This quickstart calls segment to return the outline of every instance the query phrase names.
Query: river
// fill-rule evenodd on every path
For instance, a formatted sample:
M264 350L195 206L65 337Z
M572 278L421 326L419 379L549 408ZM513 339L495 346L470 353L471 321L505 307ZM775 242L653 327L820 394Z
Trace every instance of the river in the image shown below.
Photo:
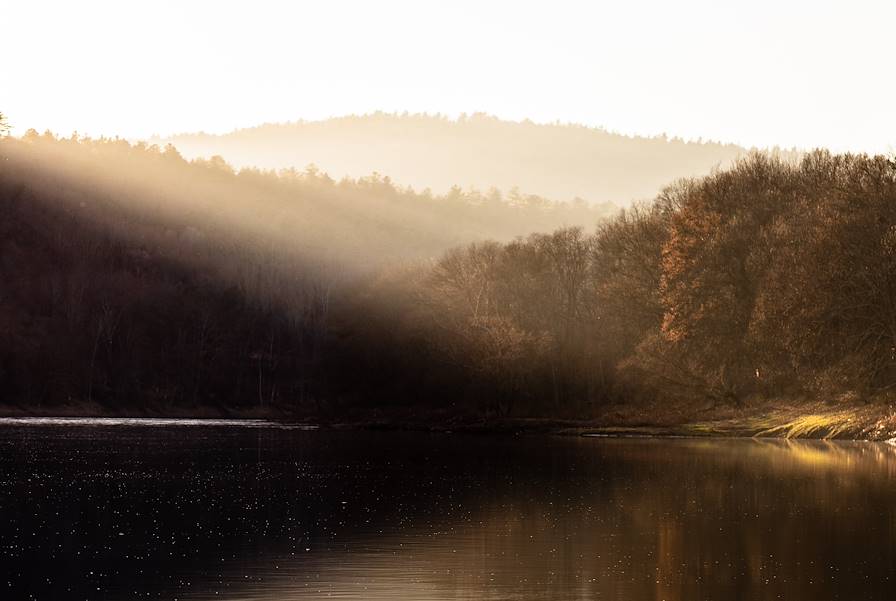
M43 421L3 420L0 429L0 599L117 600L144 599L278 601L334 598L346 600L620 600L635 601L893 599L896 581L896 449L886 444L703 439L628 439L330 431L225 422Z

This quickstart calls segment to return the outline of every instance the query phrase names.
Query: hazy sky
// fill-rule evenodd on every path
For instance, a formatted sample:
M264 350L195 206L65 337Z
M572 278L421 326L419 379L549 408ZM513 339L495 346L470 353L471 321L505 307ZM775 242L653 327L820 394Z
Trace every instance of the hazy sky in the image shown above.
M751 145L826 146L840 150L893 151L896 147L896 48L893 44L896 3L890 0L813 1L739 0L544 2L316 0L312 2L89 1L7 0L0 5L0 107L20 134L27 127L132 137L200 130L219 132L264 122L309 119L379 110L440 113L487 112L503 118L577 122L623 132L709 138Z

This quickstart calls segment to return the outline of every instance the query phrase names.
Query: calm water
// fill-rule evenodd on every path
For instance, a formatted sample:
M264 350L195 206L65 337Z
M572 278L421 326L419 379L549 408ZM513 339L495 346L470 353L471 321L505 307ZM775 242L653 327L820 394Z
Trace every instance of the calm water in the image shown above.
M254 428L85 423L77 425L0 423L0 599L165 599L296 600L328 598L378 600L496 599L753 600L893 599L896 586L896 449L887 445L685 440L625 440L546 437L504 437L283 430L256 424Z

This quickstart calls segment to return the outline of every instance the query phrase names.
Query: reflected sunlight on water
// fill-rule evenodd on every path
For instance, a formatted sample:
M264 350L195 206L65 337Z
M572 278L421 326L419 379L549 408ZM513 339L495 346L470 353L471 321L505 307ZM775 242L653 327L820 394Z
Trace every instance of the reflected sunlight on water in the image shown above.
M147 598L273 600L320 599L613 599L687 601L708 599L890 599L896 554L896 448L885 444L751 440L679 440L506 437L220 428L89 428L84 429L3 427L0 431L0 507L3 513L1 560L10 568L7 585L14 598L61 599L118 599Z

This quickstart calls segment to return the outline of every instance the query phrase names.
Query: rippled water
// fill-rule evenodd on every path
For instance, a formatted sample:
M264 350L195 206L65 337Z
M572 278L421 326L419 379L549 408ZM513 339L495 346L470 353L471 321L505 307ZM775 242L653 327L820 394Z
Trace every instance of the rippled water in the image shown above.
M634 440L340 432L228 427L179 427L3 423L0 427L0 599L187 599L278 600L334 598L375 600L610 599L617 600L892 599L896 586L896 449L886 445L719 440Z

